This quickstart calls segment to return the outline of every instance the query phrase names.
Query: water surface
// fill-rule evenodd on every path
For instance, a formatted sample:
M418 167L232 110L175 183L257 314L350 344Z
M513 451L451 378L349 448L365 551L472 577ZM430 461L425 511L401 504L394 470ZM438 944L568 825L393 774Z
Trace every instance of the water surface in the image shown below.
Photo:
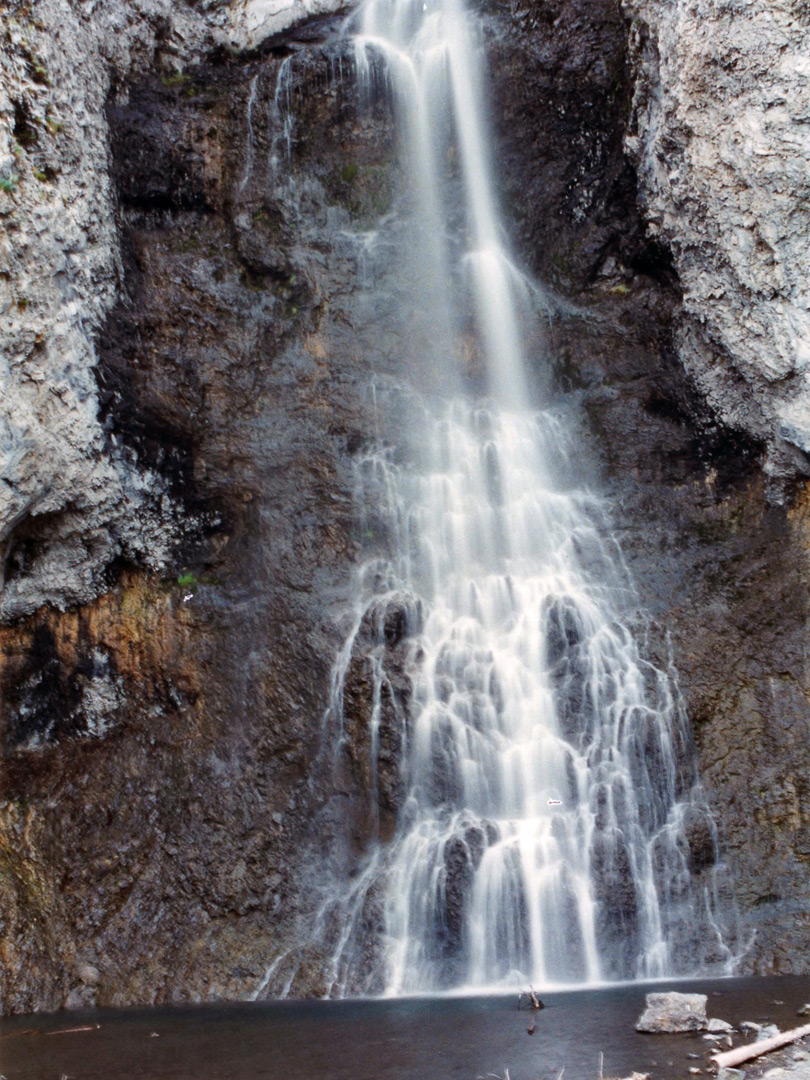
M747 978L650 985L628 984L609 988L543 993L546 1009L539 1013L535 1035L527 1036L528 1012L516 1010L516 996L256 1003L84 1012L15 1017L3 1021L0 1060L6 1080L206 1080L473 1080L509 1070L511 1080L553 1080L565 1066L565 1080L597 1080L602 1051L604 1077L627 1076L634 1069L664 1080L689 1077L688 1068L706 1064L687 1057L690 1052L705 1058L709 1044L698 1035L664 1036L638 1035L633 1029L648 990L677 988L709 994L709 1014L736 1024L744 1020L773 1021L783 1029L798 1026L796 1011L810 998L810 977L787 976L769 979ZM59 1033L62 1029L100 1024L90 1032Z

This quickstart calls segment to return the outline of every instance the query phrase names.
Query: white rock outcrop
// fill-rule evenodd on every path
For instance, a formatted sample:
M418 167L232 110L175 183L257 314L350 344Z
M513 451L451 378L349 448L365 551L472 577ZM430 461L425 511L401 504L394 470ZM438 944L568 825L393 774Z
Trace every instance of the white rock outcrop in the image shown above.
M232 4L210 2L192 6L179 0L130 0L126 3L101 3L96 0L41 0L35 5L4 5L0 15L0 617L15 617L48 602L59 607L87 600L98 592L105 566L121 553L157 568L166 561L177 526L176 513L155 475L111 444L98 421L95 337L119 292L120 266L114 200L109 177L109 144L105 107L114 84L123 86L131 71L159 63L164 71L178 70L217 44L235 50L256 47L266 37L317 11L339 9L342 0L240 0ZM36 536L36 551L13 551L21 530Z
M678 343L681 359L720 418L767 443L766 469L776 475L808 467L803 455L810 452L810 4L801 0L623 0L631 20L631 53L636 69L634 116L625 146L637 165L641 195L651 233L671 248L684 291L684 312Z
M707 1025L706 1006L708 996L701 994L687 994L674 991L669 992L647 993L645 1009L636 1023L636 1030L645 1033L679 1033L705 1030Z

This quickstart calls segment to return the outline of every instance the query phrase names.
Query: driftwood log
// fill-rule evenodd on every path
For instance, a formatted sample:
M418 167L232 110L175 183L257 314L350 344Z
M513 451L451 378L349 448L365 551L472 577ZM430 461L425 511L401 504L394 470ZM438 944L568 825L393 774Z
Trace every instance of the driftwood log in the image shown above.
M725 1067L730 1068L775 1049L778 1049L810 1034L810 1024L790 1030L761 1041L735 1048L731 1050L711 1055L710 1060L715 1063L718 1069Z

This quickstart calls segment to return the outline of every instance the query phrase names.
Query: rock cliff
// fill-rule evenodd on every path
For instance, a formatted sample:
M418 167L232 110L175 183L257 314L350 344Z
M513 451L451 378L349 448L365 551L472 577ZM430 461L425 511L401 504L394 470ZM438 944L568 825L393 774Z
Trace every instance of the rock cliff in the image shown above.
M810 8L801 0L694 2L690 0L625 0L636 89L625 143L636 165L647 230L671 249L683 292L683 309L677 331L678 355L697 388L728 426L744 430L766 444L765 471L771 477L806 473L810 441L810 296L807 237L810 226L810 206L803 194L810 183Z
M395 141L385 99L358 101L349 49L324 6L143 1L122 6L47 0L3 14L0 95L0 220L3 224L0 538L4 564L0 633L3 787L0 809L0 1000L4 1010L249 996L268 986L265 974L309 909L303 851L336 861L338 821L351 823L340 858L347 868L369 839L362 759L367 707L363 656L350 661L350 739L338 778L314 771L322 746L322 722L361 536L353 507L354 464L378 423L371 382L396 375L403 324L385 306L369 314L357 283L373 271L382 297L391 268L379 251L370 270L368 234L399 197ZM809 16L803 3L711 5L608 0L531 0L483 10L502 186L523 260L558 298L542 359L561 407L590 434L594 471L614 498L614 522L652 622L649 651L678 668L744 923L759 933L742 966L762 971L810 968L810 756L808 735L808 497L801 481L810 429L805 383L807 205L801 105L807 84L801 57ZM313 943L300 961L294 993L323 991L323 960ZM392 773L378 828L388 828L396 787Z
M168 85L182 85L186 65L215 50L252 47L311 12L337 8L333 0L286 6L278 2L190 5L165 0L106 7L48 0L32 11L27 3L12 4L3 15L0 94L0 213L4 225L2 307L4 319L2 437L3 496L0 505L0 613L7 618L30 612L44 602L61 607L90 600L104 585L103 571L119 556L156 569L165 566L188 521L179 524L179 509L159 472L118 443L101 422L96 378L96 338L106 315L118 297L122 271L115 192L110 175L110 139L106 110L109 99L125 98L130 80L151 69Z

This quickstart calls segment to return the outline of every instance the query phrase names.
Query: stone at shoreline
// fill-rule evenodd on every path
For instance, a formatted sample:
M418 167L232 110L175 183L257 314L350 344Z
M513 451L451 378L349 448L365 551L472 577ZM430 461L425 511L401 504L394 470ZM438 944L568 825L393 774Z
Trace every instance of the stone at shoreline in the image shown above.
M636 1024L636 1030L640 1032L657 1033L679 1033L705 1030L707 1026L706 1005L708 996L701 994L685 994L677 992L664 992L646 994L646 1007Z
M707 1029L708 1033L726 1034L733 1032L733 1025L725 1021L711 1017L707 1022Z

